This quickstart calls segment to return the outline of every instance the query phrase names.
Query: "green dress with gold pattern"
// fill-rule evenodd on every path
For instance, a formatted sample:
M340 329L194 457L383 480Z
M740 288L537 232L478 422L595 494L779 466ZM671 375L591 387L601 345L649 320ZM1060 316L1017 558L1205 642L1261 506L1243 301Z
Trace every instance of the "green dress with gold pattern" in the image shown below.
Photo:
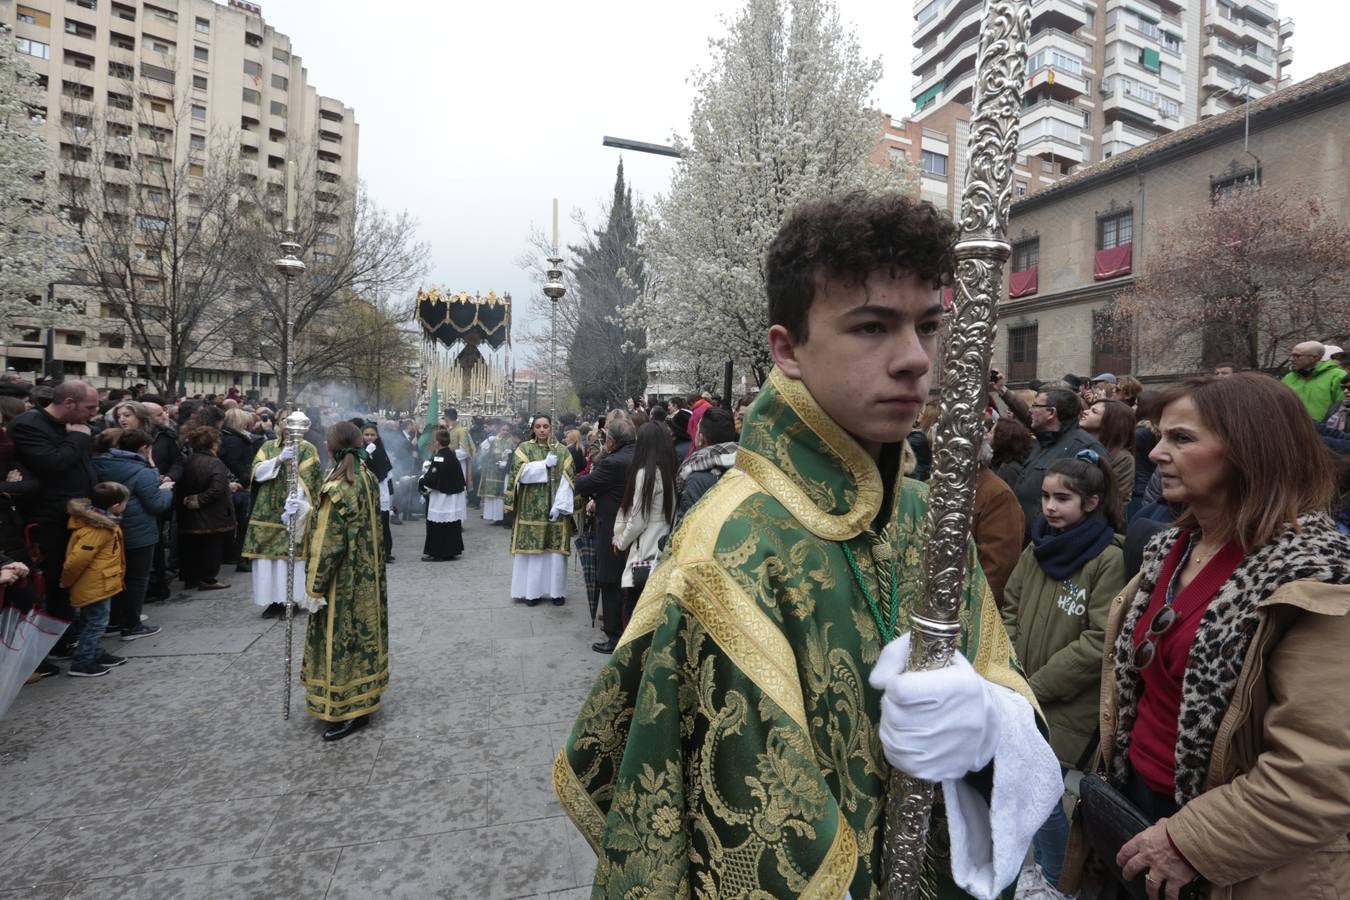
M533 440L526 440L516 447L512 456L505 488L505 510L515 515L512 531L511 551L512 555L552 553L569 555L573 521L570 516L562 516L556 521L549 521L548 516L560 483L564 478L570 486L575 486L572 457L564 445L552 440L546 445ZM550 453L556 456L557 464L548 470L549 482L534 484L518 484L521 467L528 463L545 460Z
M866 680L882 649L878 628L849 569L842 545L848 544L874 597L889 597L891 566L898 566L902 632L921 585L926 486L900 477L900 454L883 455L898 486L887 495L877 463L818 406L801 383L776 371L746 416L736 464L689 514L673 537L671 550L651 578L614 655L601 671L554 766L554 785L564 809L598 854L594 897L821 897L876 898L880 889L888 765L879 739L880 695ZM992 596L972 551L966 584L961 650L982 676L1036 702L1016 664ZM964 897L951 878L940 792L931 832L926 897Z
M241 553L243 557L253 559L287 559L288 531L282 519L286 497L289 493L287 464L282 464L282 472L268 481L253 481L249 521ZM298 450L298 473L304 495L314 513L323 478L317 450L309 441L301 441ZM256 453L252 466L255 473L260 465L277 457L284 448L284 438L278 438L265 442ZM307 559L307 549L313 528L311 519L310 526L306 528L302 544L297 550L297 559Z
M352 484L341 478L327 480L321 488L307 576L308 594L326 599L324 607L309 615L301 674L309 713L325 721L339 722L376 711L389 680L387 591L378 484L365 465L356 467L357 477Z

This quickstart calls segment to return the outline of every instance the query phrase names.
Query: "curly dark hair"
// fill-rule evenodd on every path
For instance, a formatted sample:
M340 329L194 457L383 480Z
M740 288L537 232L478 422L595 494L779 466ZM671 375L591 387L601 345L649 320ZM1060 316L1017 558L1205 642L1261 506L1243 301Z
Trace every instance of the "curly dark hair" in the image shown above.
M958 229L949 216L926 201L916 201L896 192L877 194L857 191L805 203L791 211L769 248L765 262L770 324L782 325L797 342L808 339L807 313L815 297L817 284L828 278L860 283L877 270L889 270L893 276L908 272L936 288L951 283L954 270L953 246Z

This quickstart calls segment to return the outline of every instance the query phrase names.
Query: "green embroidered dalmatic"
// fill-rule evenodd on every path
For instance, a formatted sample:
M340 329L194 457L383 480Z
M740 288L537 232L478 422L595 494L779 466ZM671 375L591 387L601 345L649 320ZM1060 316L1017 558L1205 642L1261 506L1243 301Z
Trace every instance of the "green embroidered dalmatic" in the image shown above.
M249 521L241 555L253 559L287 559L288 528L281 522L286 498L289 493L288 466L283 463L281 472L273 479L263 482L253 481ZM297 559L306 559L323 475L316 448L310 442L302 441L298 449L298 472L303 492L311 507L311 519L305 533L302 545L297 548ZM278 457L284 447L284 439L278 438L265 442L259 449L251 466L255 474L260 464Z
M802 384L775 372L747 414L736 465L703 499L674 535L671 551L653 575L611 660L601 672L554 766L554 783L563 807L598 853L594 897L840 897L875 898L880 886L888 765L877 734L881 696L866 680L882 649L877 627L851 572L842 547L847 542L874 597L889 597L892 565L898 567L902 631L921 585L926 486L901 479L899 453L895 454L889 513L877 524L885 493L877 464L817 406ZM995 604L972 551L967 581L962 651L984 677L1034 700L1016 665ZM964 896L953 884L945 854L946 826L938 809L931 829L929 897Z
M508 471L515 447L510 438L504 439L497 437L492 440L484 462L483 470L480 474L478 493L481 498L495 499L504 497Z
M570 516L562 516L555 522L549 522L548 515L561 480L565 478L569 486L574 486L574 475L571 455L563 444L553 441L545 445L529 439L516 447L513 453L505 488L505 511L516 514L512 531L511 554L559 553L569 555L572 521ZM556 456L557 464L548 470L548 483L518 484L518 478L522 467L528 463L543 460L551 453Z
M342 721L375 711L388 684L388 619L386 579L377 480L364 466L358 466L354 484L338 478L322 484L307 576L309 594L327 600L325 607L309 615L301 674L309 713L326 721Z

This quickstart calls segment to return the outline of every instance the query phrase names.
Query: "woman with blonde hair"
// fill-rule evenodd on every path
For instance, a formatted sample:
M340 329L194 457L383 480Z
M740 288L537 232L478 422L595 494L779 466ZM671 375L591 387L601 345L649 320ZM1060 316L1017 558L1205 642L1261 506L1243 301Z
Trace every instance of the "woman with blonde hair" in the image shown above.
M1350 673L1350 541L1327 515L1335 487L1333 462L1296 394L1263 374L1245 373L1224 378L1198 377L1169 388L1158 399L1160 440L1150 454L1162 478L1164 500L1182 510L1176 526L1152 538L1139 573L1113 601L1107 617L1099 725L1101 740L1092 769L1107 787L1153 824L1119 847L1099 836L1092 852L1151 898L1175 898L1188 886L1213 900L1343 896L1350 874L1350 694L1339 687ZM1117 816L1086 800L1078 809L1087 833ZM1076 891L1083 855L1075 854L1059 887Z
M388 619L386 577L378 483L364 462L366 454L361 428L342 420L329 428L325 438L333 466L321 488L307 574L307 592L321 602L321 608L309 615L301 674L308 712L331 725L322 733L325 741L340 740L367 724L388 685Z

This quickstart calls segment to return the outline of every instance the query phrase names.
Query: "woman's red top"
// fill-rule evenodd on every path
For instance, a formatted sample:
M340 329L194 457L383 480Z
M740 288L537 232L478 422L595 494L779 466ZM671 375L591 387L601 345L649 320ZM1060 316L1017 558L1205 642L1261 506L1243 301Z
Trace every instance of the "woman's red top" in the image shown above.
M1143 692L1131 734L1129 759L1134 769L1149 788L1170 797L1175 793L1176 746L1183 680L1191 648L1201 620L1218 590L1242 562L1243 552L1240 543L1230 542L1208 561L1191 583L1177 593L1172 604L1179 620L1156 641L1155 659L1141 673ZM1183 530L1166 557L1147 608L1135 627L1132 639L1136 649L1147 637L1148 628L1158 610L1164 605L1167 588L1189 544L1191 532Z

